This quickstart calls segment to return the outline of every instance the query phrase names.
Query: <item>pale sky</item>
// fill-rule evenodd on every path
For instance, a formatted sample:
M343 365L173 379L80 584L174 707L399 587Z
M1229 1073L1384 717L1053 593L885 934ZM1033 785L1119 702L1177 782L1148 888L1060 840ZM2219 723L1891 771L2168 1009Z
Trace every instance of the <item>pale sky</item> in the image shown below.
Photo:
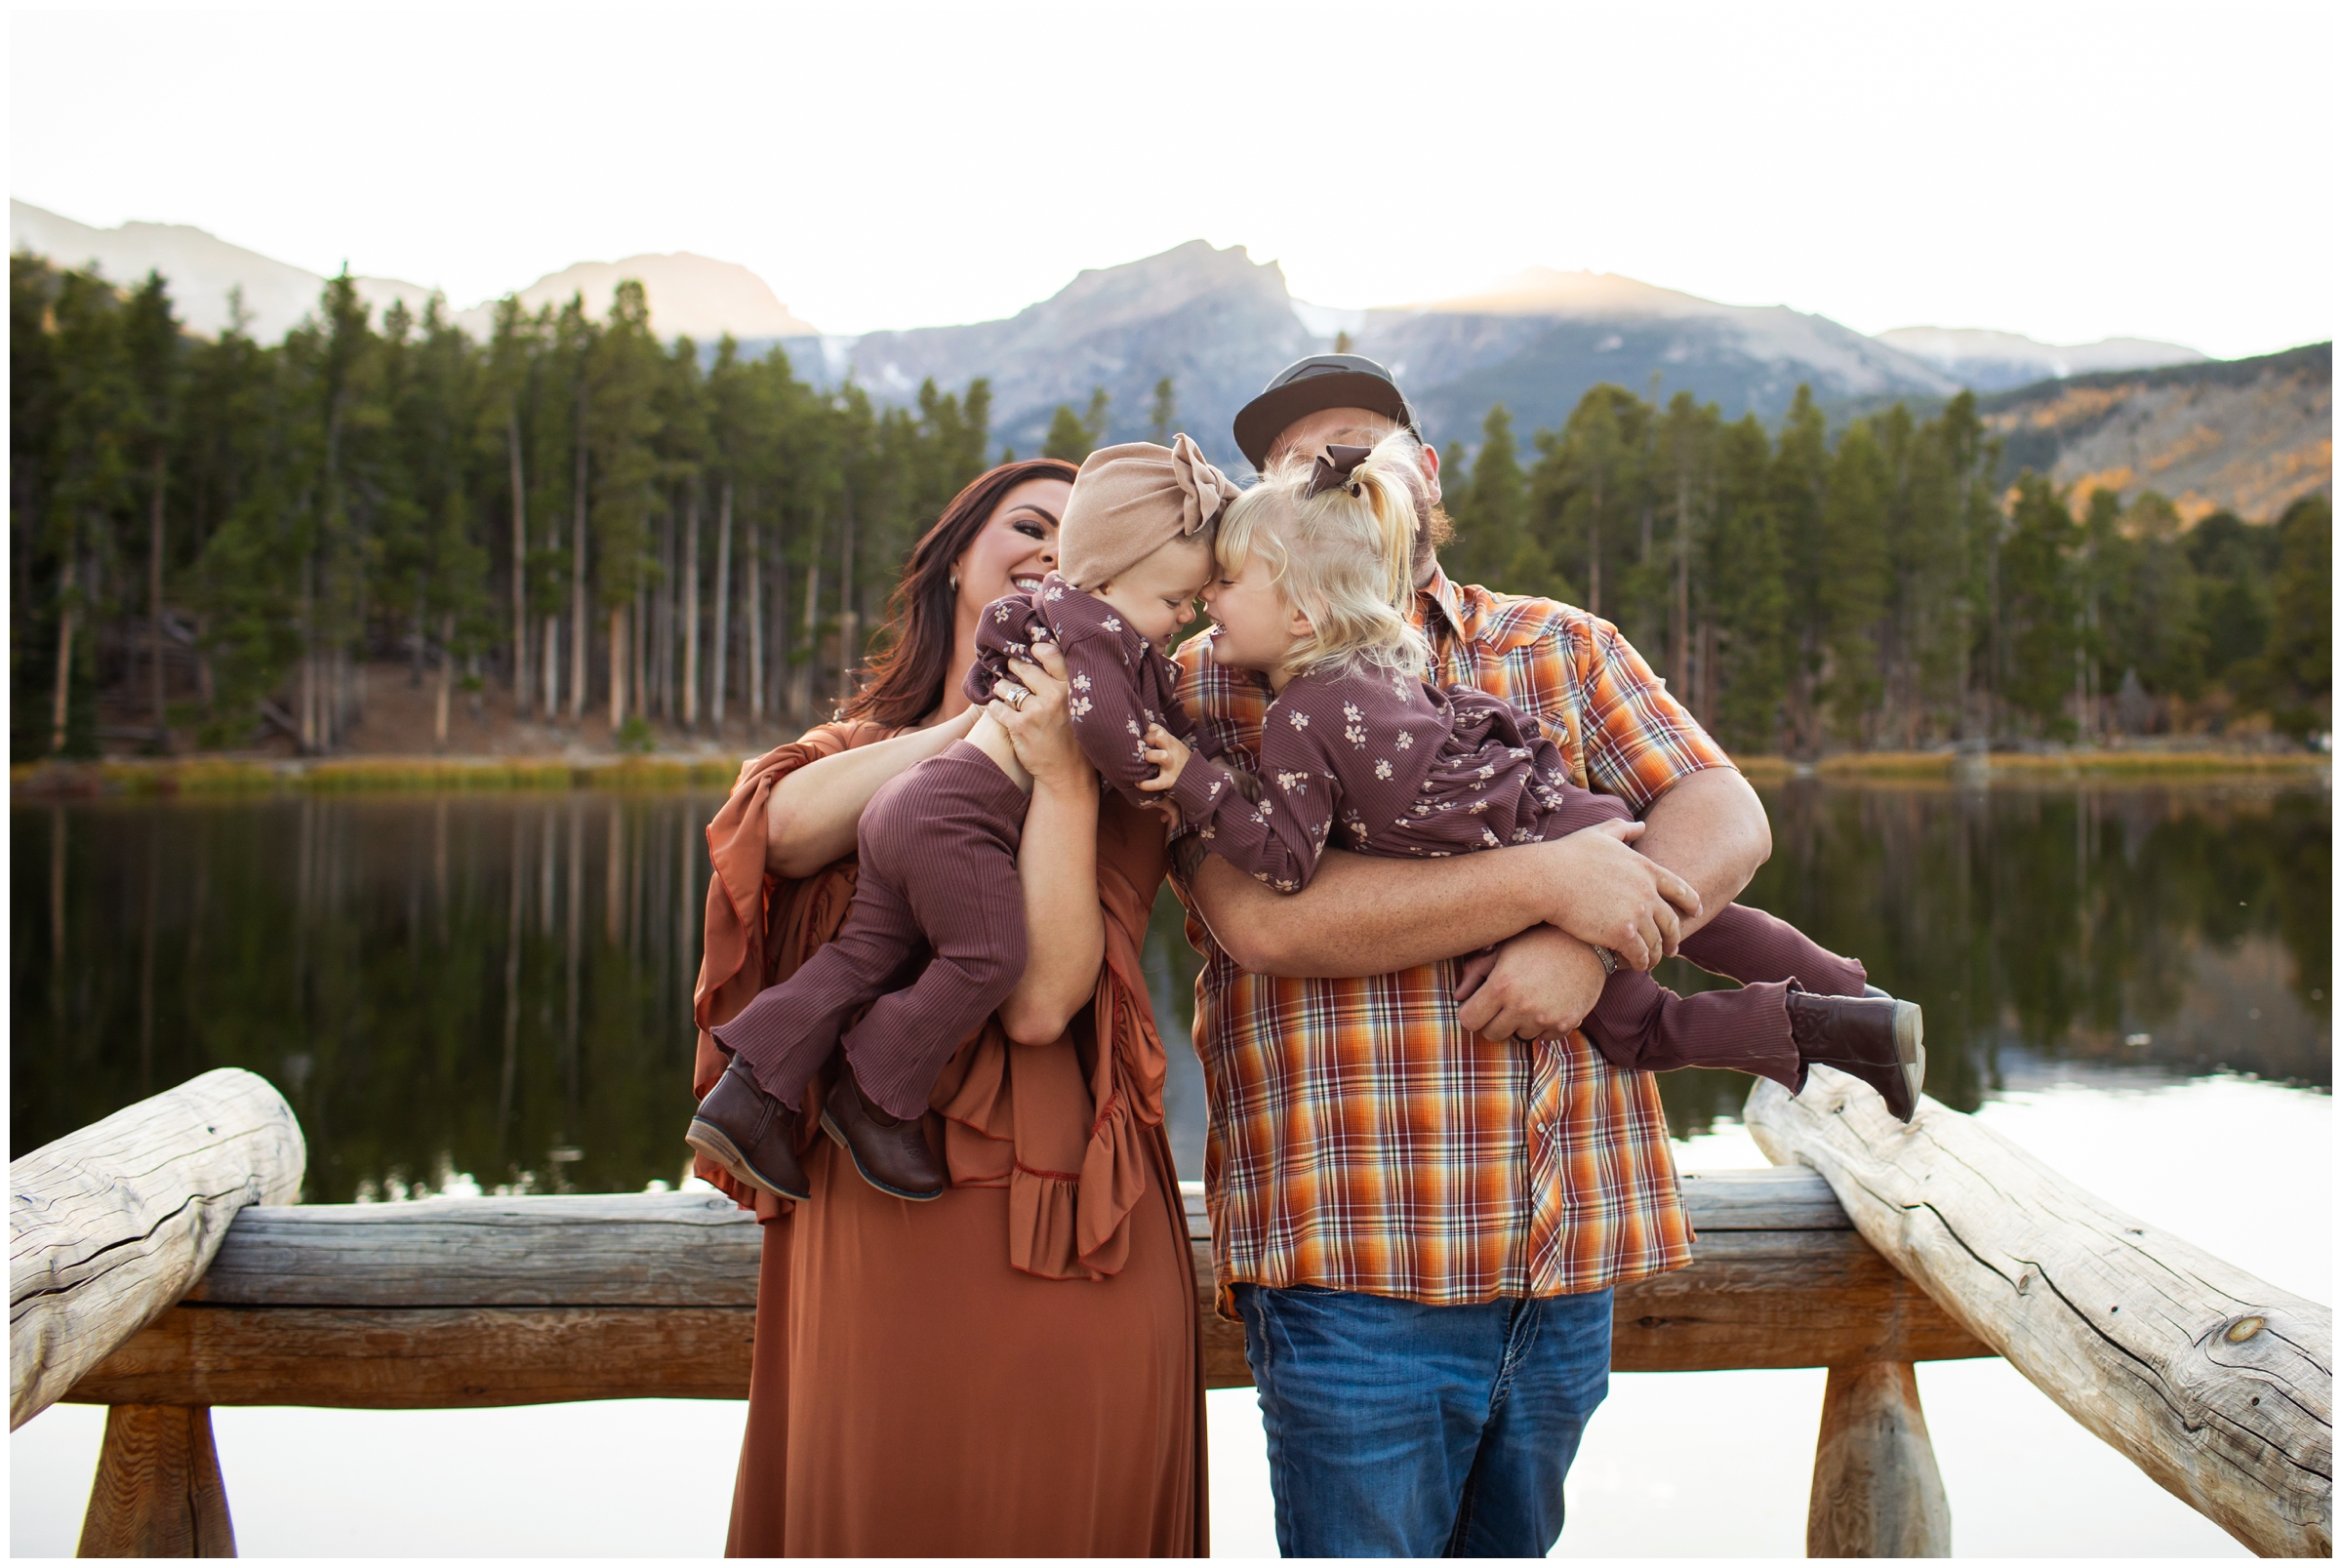
M463 307L577 261L682 249L747 264L800 316L833 333L1010 315L1089 268L1134 260L1198 236L1279 261L1297 297L1356 307L1463 294L1530 264L1612 271L1734 304L1788 304L1870 332L1910 324L1997 327L2062 343L2139 335L2233 357L2331 338L2333 307L2333 10L2329 5L1660 4L969 5L518 6L476 0L464 6L12 8L10 193L87 224L178 221L293 263L439 284Z

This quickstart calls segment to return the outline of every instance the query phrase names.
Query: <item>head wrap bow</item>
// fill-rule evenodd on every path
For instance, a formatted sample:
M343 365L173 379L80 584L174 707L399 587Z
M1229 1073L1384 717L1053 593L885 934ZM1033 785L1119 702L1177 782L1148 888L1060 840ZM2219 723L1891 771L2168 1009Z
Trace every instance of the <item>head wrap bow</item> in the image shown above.
M1325 453L1315 458L1304 499L1313 498L1329 490L1342 489L1354 499L1362 495L1362 487L1353 477L1355 469L1370 456L1372 448L1363 446L1330 445Z
M1142 441L1102 448L1083 461L1062 522L1059 543L1060 574L1076 587L1093 588L1122 573L1176 538L1197 536L1214 523L1239 491L1202 453L1191 439L1182 432L1168 449Z

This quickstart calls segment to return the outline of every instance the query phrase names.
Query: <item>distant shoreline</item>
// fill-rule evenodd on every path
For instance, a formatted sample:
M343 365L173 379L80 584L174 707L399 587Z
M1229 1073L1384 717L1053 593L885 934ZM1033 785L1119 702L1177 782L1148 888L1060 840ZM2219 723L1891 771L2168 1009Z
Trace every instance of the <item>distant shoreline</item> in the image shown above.
M9 770L15 798L151 797L311 793L605 789L616 790L728 789L738 777L740 758L572 752L529 756L369 756L306 759L259 758L218 754L21 763ZM2312 750L2205 749L2095 748L1980 753L1948 751L1844 753L1806 763L1769 754L1735 760L1752 782L1770 785L1808 776L1833 784L2048 783L2069 779L2162 781L2307 776L2328 770L2331 755Z

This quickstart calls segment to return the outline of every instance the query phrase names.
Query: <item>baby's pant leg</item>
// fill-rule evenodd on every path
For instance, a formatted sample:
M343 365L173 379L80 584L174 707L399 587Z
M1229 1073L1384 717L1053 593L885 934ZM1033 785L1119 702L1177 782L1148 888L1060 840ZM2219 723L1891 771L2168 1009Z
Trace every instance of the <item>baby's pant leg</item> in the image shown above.
M1681 956L1710 973L1748 983L1796 981L1802 989L1825 995L1856 996L1863 993L1868 975L1861 962L1830 952L1790 924L1760 910L1733 903L1679 946Z
M841 1029L856 1008L882 994L919 950L924 939L901 891L866 869L837 936L818 949L787 982L762 991L729 1023L711 1032L742 1061L760 1087L792 1107L800 1106L806 1084L838 1044Z
M1689 1066L1722 1067L1771 1078L1795 1089L1800 1065L1788 1019L1786 983L1750 985L1737 989L1679 996L1642 972L1622 969L1606 981L1600 997L1583 1026L1606 1059L1621 1068L1658 1072Z
M890 1115L907 1118L924 1113L937 1077L959 1046L1008 996L1025 971L1027 952L1025 911L1016 860L1026 797L993 764L970 747L967 754L949 753L949 770L926 765L936 776L915 799L904 790L888 802L887 821L865 821L865 866L875 854L895 874L909 912L931 952L926 965L907 986L883 994L843 1038L843 1047L862 1092Z

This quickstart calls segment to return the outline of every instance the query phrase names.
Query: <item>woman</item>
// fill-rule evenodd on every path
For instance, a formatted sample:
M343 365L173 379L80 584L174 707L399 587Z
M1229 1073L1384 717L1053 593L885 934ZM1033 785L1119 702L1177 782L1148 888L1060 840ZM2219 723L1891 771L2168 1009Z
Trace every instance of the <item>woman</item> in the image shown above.
M938 1201L911 1205L876 1192L818 1135L802 1150L814 1196L801 1205L740 1189L704 1162L701 1169L765 1221L750 1402L727 1549L735 1555L1203 1555L1207 1522L1194 1277L1160 1108L1163 1065L1137 955L1164 862L1160 820L1102 794L1070 733L1062 659L1036 648L1039 664L1014 666L1031 697L992 704L1035 781L1019 864L1031 959L1013 996L959 1052L936 1088L929 1119L953 1184ZM885 649L840 718L749 763L713 823L694 1093L706 1095L725 1064L707 1031L834 933L851 897L858 817L880 784L966 733L978 713L959 693L983 606L1048 572L1074 467L1047 460L1001 465L968 485L912 551L893 603Z

